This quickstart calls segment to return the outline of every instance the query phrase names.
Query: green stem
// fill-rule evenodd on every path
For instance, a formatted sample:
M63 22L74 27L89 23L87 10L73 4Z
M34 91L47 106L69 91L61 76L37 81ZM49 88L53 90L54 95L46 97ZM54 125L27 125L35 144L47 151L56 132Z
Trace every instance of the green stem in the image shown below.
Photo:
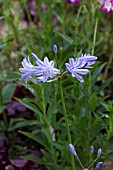
M3 116L4 128L6 132L8 128L8 122L7 115L4 109L2 113ZM0 106L4 106L2 95L2 91L0 89ZM0 86L2 90L2 82L0 82Z
M43 108L43 112L46 124L49 134L48 140L50 144L51 148L51 152L53 160L56 162L55 155L55 153L54 148L52 142L53 144L52 134L50 132L50 124L47 117L46 112L45 100L44 95L44 86L42 86L42 98Z
M94 54L95 47L96 41L97 30L98 24L98 18L96 18L96 20L94 32L93 42L92 51L92 57Z
M78 22L81 11L82 7L82 5L80 5L76 18L75 23L75 42L77 42L77 38L78 30ZM76 56L77 52L77 46L75 44L74 51L74 58Z
M97 161L98 157L93 161L94 162L90 165L89 166L87 169L90 169L96 161Z
M66 126L67 134L69 143L71 143L71 137L70 132L68 119L67 112L64 99L63 91L61 79L59 80L60 82L60 88L61 98L62 104L64 115ZM75 170L75 164L74 157L71 153L71 162L73 170Z
M104 81L107 77L109 69L112 64L113 58L113 53L111 53L111 55L107 64L104 75L103 79Z
M84 170L84 168L78 156L76 156L77 159L79 163L83 170Z
M97 31L98 23L98 18L96 18L95 29L94 27L94 32L93 43L91 56L92 55L93 57L95 48L96 40ZM92 124L92 114L90 110L89 112L89 134L88 132L89 136L88 134L89 138L88 136L89 140L87 141L90 141L90 131ZM91 81L91 73L89 73L89 86L88 90L89 98L91 95L92 84ZM89 147L89 146L88 145L88 147Z

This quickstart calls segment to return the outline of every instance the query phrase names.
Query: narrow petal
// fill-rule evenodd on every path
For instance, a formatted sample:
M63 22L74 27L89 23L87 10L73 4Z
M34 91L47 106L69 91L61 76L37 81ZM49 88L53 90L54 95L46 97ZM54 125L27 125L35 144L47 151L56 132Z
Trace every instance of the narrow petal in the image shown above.
M53 74L57 74L61 71L59 69L53 68Z
M45 65L43 61L41 61L37 56L37 60L36 61L37 65L44 67L45 67Z
M46 64L46 66L49 66L49 61L47 57L45 57L44 60L44 64Z
M79 75L75 72L71 74L73 75L71 76L76 77L82 84L84 82L83 77Z
M41 82L43 82L43 76L36 78L36 81Z
M74 66L75 62L73 58L69 58L69 62L72 68Z
M23 80L30 77L32 75L29 73L25 73L27 74L23 74L20 80L20 81L24 81Z
M36 62L38 59L38 57L33 53L32 53L28 56L31 56Z
M43 82L46 82L49 76L50 75L47 74L43 75Z
M89 72L89 70L87 69L76 69L74 70L73 68L73 73L74 71L77 72L79 74L88 74Z
M54 61L52 59L50 62L50 66L53 67L54 67Z

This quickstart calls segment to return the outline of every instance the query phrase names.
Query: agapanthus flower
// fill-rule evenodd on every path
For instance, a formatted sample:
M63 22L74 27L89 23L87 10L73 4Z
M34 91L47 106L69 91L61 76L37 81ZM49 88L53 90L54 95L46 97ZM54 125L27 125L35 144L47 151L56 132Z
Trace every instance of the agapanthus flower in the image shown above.
M104 162L99 162L96 166L95 168L98 169L102 167L103 163Z
M80 0L67 0L68 3L77 4L75 3L82 1Z
M102 6L101 5L101 10L107 12L105 13L110 13L108 12L113 11L113 0L98 0L98 1Z
M77 154L75 149L73 145L71 144L69 144L69 148L70 152L76 156L77 156Z
M83 55L82 53L82 56L77 58L76 59L72 58L69 59L69 63L64 64L66 65L66 70L69 72L71 72L72 76L75 77L82 83L84 82L84 80L82 76L80 74L84 75L89 73L88 67L89 68L91 68L91 65L94 64L97 59L97 57L93 56L89 55L91 54L85 55L87 54Z
M38 76L36 80L39 82L46 82L49 77L51 78L55 78L53 77L60 72L60 70L55 68L54 67L54 62L52 59L49 63L49 61L47 57L44 58L44 61L41 61L35 54L31 53L29 56L31 56L36 62L38 66L33 66L30 61L28 56L28 60L26 59L27 58L23 59L22 64L24 68L20 68L19 71L23 73L23 74L20 80L21 81L25 79L26 79L26 83L29 77L30 79L33 74L37 76Z

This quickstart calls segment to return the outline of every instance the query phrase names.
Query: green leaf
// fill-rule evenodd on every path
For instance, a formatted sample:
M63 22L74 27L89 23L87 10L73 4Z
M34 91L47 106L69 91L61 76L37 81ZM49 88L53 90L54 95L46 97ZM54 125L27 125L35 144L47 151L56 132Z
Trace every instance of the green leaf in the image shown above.
M51 83L46 83L45 85L44 92L44 96L45 104L47 104L49 96L50 96L51 87Z
M53 13L56 17L59 22L62 23L63 23L63 21L60 15L55 11L53 11Z
M4 111L5 107L6 106L0 106L0 114Z
M29 160L37 163L40 164L48 166L55 170L62 170L62 167L59 165L55 163L49 163L45 162L41 157L41 159L37 157L31 156L27 155L29 156L21 156L21 158Z
M12 84L8 84L3 87L2 92L3 102L4 104L10 102L14 92L17 86L17 84L11 83Z
M98 77L100 73L106 64L107 63L104 63L98 67L93 73L92 78L92 86L94 86L94 84L95 84Z
M51 149L47 146L49 145L45 143L43 138L42 140L40 137L28 132L23 131L19 131L20 133L35 141L38 143L39 143L45 147L45 148L49 150Z
M7 77L6 76L4 80L8 82L12 82L13 81L21 79L20 78L20 73L16 72L18 73L15 72L10 73Z
M97 102L97 97L95 93L93 93L90 97L88 101L88 106L89 110L93 112L96 106Z
M37 107L26 99L25 97L24 99L14 98L21 103L23 105L30 109L30 110L35 111L33 112L37 114L35 115L42 117L42 114L38 108L39 107Z
M45 163L42 159L42 157L40 160L40 158L28 155L29 156L21 156L21 158L33 161L34 162L41 164L45 164Z
M72 39L66 35L64 35L56 31L55 31L58 35L68 42L68 43L72 45L74 41L72 40L74 39Z
M101 86L98 88L96 92L98 93L105 89L110 83L113 79L113 77L108 78L110 79L105 80L105 82L103 82Z
M9 126L8 131L12 131L18 128L19 128L30 125L30 124L34 122L34 120L23 120L19 122L15 122L15 124L10 125L10 128Z

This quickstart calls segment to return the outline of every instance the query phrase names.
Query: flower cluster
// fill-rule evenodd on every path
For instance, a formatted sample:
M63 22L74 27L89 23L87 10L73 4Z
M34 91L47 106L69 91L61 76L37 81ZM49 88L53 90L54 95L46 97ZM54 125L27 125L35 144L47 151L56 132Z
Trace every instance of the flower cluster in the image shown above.
M90 65L94 64L97 59L97 57L93 56L89 55L91 54L85 55L87 54L83 55L82 53L82 56L75 59L71 58L69 59L69 63L64 64L66 65L66 70L69 72L71 72L72 76L77 78L82 84L84 81L82 76L80 76L80 74L85 75L83 74L88 74L89 72L88 68L91 68Z
M53 60L49 61L47 57L44 58L44 61L42 61L33 53L31 53L28 58L28 61L25 57L22 62L23 68L19 68L19 70L22 74L22 76L20 80L21 81L25 79L26 79L26 84L28 80L29 77L30 79L32 75L36 75L37 76L36 80L38 81L36 82L45 82L49 79L47 78L53 78L59 74L60 74L60 70L56 68L54 68L54 62ZM88 67L89 68L91 68L91 65L94 64L97 59L97 57L93 56L89 55L91 54L85 55L87 54L83 55L82 53L81 57L75 58L77 59L71 58L69 59L69 63L65 63L66 68L65 73L70 72L74 78L75 76L82 84L84 81L84 80L82 76L80 75L84 75L89 73ZM37 66L32 65L29 58L31 56L36 62ZM53 49L54 53L57 53L57 46L55 45L54 44Z
M61 71L55 68L54 67L54 62L52 59L49 63L49 61L47 57L44 58L44 61L42 61L34 54L32 53L28 56L31 56L36 62L38 66L33 66L30 61L28 57L28 61L25 57L25 59L23 59L22 64L24 68L20 68L19 71L23 73L23 74L20 80L21 81L25 79L26 79L26 83L29 77L30 79L33 74L39 77L36 80L39 82L46 82L49 77L51 78L55 78L53 77Z
M69 149L72 154L76 157L80 164L83 170L84 169L85 170L85 169L83 166L79 158L78 157L77 153L73 145L71 144L69 144ZM93 162L92 164L87 167L89 168L86 168L88 170L91 168L92 168L93 165L97 160L100 156L102 152L101 148L99 148L97 153L97 157ZM95 168L96 169L98 169L102 167L103 166L103 162L98 162ZM94 148L92 145L90 148L90 152L93 153L94 152Z

